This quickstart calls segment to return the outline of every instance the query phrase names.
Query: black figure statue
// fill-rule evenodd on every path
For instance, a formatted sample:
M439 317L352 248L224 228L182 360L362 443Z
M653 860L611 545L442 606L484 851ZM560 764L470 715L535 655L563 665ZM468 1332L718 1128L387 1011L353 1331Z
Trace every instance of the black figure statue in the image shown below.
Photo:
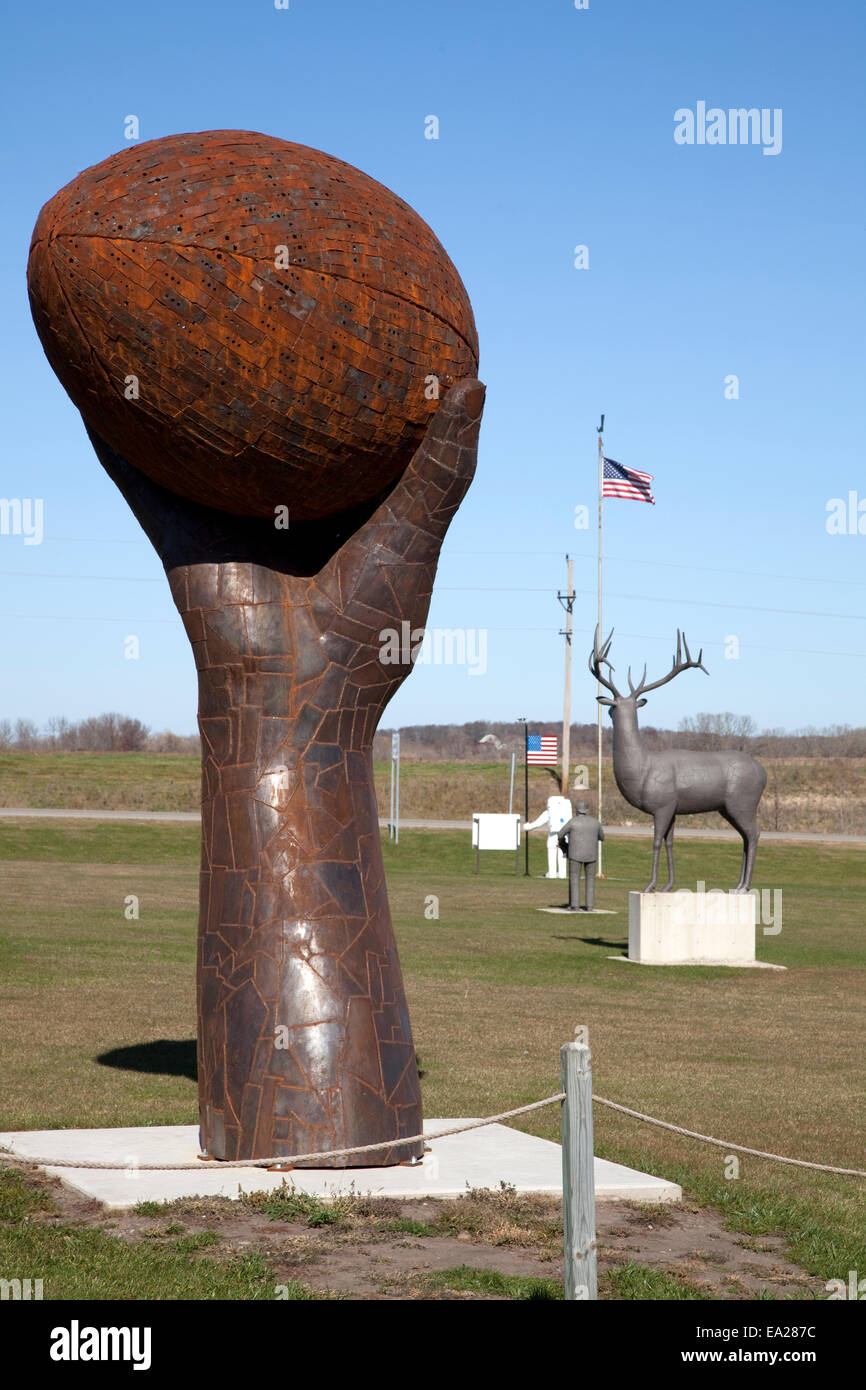
M582 865L585 873L585 906L583 910L590 911L594 910L594 892L599 841L604 839L604 829L597 819L588 815L586 803L577 802L574 817L566 823L559 835L559 847L568 858L569 874L569 909L580 910L580 882Z

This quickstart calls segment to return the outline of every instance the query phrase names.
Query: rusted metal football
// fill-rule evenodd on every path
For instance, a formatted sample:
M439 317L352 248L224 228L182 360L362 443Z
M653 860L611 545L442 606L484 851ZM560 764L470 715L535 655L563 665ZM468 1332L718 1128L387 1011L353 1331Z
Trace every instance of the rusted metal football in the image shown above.
M417 447L441 394L456 380L478 373L477 335L468 296L450 259L427 224L401 199L354 167L310 148L252 132L214 131L173 136L130 147L83 172L46 204L37 220L30 251L28 282L34 320L49 362L88 425L129 462L178 495L240 515L269 516L281 505L297 520L325 517L378 497L399 477Z

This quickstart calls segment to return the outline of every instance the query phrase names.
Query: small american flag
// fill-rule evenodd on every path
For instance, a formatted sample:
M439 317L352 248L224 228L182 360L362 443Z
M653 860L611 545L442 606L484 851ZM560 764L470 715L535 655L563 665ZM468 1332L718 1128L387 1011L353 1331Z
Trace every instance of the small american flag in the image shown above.
M526 756L527 765L554 766L558 760L558 741L556 736L527 735Z
M603 462L603 474L602 493L603 497L613 497L632 500L639 500L655 505L650 485L653 480L653 475L634 469L627 468L615 461L604 457Z

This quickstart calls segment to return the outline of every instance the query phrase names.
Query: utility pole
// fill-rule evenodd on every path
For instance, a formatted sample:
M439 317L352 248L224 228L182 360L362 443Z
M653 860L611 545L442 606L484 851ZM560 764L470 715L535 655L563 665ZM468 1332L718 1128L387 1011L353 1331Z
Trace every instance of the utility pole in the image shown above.
M571 695L573 608L575 597L573 582L574 559L566 554L567 566L567 591L565 595L559 592L557 596L566 613L566 628L559 634L565 636L565 670L562 755L561 796L567 796L569 780L570 749Z
M400 765L400 732L392 732L391 764L390 777L390 804L389 837L394 840L395 844L399 843L399 787Z

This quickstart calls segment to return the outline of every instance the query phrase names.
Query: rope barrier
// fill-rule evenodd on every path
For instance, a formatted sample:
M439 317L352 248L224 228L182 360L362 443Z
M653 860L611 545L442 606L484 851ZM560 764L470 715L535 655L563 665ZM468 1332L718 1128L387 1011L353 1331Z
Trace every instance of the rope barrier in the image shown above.
M307 1161L343 1157L401 1147L420 1142L448 1137L511 1119L565 1100L565 1091L539 1101L485 1118L426 1135L421 1134L360 1146L294 1155L242 1160L213 1160L219 1169L283 1166L288 1167ZM647 1123L724 1149L816 1171L866 1178L866 1171L820 1164L747 1147L705 1135L642 1113L593 1094L593 1102ZM75 1161L23 1155L7 1149L1 1149L14 1158L41 1166L60 1168L100 1170L173 1171L201 1171L202 1159L194 1164L103 1163L83 1160Z
M749 1148L695 1132L650 1116L597 1096L593 1095L594 1102L656 1126L729 1150L777 1161L782 1163L819 1171L862 1177L866 1178L866 1171L820 1164L783 1156L773 1153Z
M368 1152L377 1152L450 1136L513 1118L565 1099L565 1092L559 1092L551 1097L496 1115L426 1135L421 1134L360 1146L302 1154L258 1159L230 1160L213 1160L219 1169L236 1168L265 1167L277 1165L288 1166L309 1160L348 1156ZM121 1170L133 1168L138 1171L202 1171L202 1159L194 1164L173 1164L105 1163L82 1161L64 1161L41 1157L33 1158L6 1150L1 1150L30 1163L58 1168L102 1170Z

